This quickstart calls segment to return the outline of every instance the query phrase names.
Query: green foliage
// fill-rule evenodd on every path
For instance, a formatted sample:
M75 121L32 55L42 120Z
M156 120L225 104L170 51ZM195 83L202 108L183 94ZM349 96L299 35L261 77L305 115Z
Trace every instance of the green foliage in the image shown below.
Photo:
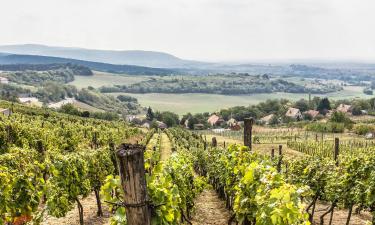
M345 130L345 124L343 123L329 122L325 123L321 122L314 122L306 125L305 128L308 131L310 131L324 133L343 133Z
M309 103L304 99L302 99L298 100L298 101L294 103L294 108L297 108L302 112L306 111L310 109Z
M323 98L322 100L321 98L317 106L316 110L320 112L320 114L324 115L329 111L327 110L331 110L330 100L329 102L328 98Z
M148 106L146 117L147 120L150 121L154 120L155 116L153 111L150 106L149 108Z
M89 117L98 119L109 120L109 121L113 120L117 120L119 119L119 115L115 113L107 112L96 112L82 111L78 110L74 105L69 103L62 106L61 107L61 108L57 110L62 113L78 116L83 117L89 118Z
M139 93L206 93L230 95L262 93L282 92L295 93L326 93L341 90L341 87L333 85L326 85L322 83L317 88L311 88L281 79L269 79L269 76L264 76L244 74L214 74L216 75L194 76L190 76L186 75L182 77L171 76L153 77L147 80L128 85L116 85L113 87L105 87L101 88L101 92L116 92Z
M374 132L375 131L375 127L372 125L362 124L359 124L355 125L353 129L356 134L360 135L364 135L370 132Z
M163 122L169 127L173 127L179 125L179 116L176 114L172 112L166 111L162 112L158 112L158 110L155 114L155 118L159 121Z
M130 96L124 95L118 95L117 98L119 100L122 102L131 102L138 103L138 100L135 98Z

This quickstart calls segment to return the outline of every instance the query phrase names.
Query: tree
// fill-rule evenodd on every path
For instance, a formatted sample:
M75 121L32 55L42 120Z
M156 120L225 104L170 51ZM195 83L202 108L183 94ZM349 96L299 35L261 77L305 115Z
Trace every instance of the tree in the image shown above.
M294 107L299 109L302 112L307 111L309 109L309 105L307 101L305 99L302 99L298 100L296 103L295 101Z
M320 100L317 107L317 111L318 111L323 115L324 115L329 111L327 110L331 110L330 100L329 102L328 98L324 98Z
M155 117L152 109L151 108L150 106L147 111L147 112L146 116L147 120L151 121L154 120L154 116Z

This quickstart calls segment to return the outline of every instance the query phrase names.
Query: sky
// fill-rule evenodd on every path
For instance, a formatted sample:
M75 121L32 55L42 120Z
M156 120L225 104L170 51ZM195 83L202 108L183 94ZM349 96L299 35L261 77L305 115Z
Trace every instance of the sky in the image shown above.
M212 61L242 61L265 60L308 59L352 60L368 60L375 61L375 0L369 0L131 0L0 0L0 45L13 44L42 44L54 46L79 47L97 49L124 50L147 50L168 52L181 58L188 59Z

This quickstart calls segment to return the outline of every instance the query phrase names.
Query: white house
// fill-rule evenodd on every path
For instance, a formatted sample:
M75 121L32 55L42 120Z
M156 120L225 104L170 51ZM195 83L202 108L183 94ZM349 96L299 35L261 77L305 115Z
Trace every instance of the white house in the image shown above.
M285 116L296 119L302 119L302 114L300 110L296 108L291 108L293 107L289 108L285 115Z
M33 97L22 97L18 98L21 103L27 104L38 103L39 101L37 98Z
M9 82L8 78L2 77L0 77L0 84L8 84Z
M76 102L77 101L73 98L67 98L63 100L55 103L50 103L48 106L49 108L58 109L62 107L64 105L68 104L72 104Z

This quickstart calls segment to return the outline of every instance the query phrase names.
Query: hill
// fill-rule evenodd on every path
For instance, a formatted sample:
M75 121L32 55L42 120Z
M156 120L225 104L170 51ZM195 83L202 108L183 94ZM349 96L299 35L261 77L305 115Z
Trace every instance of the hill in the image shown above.
M162 52L133 50L118 51L110 50L101 50L78 48L56 47L41 45L27 44L25 45L12 45L0 46L0 52L25 55L38 55L68 58L90 61L100 62L112 64L121 64L151 67L174 68L180 67L184 67L195 63L192 61L184 60L170 54Z
M65 58L45 56L33 55L4 54L0 54L0 64L55 64L53 63L64 64L69 63L88 67L93 70L116 73L124 73L134 75L168 75L176 73L176 71L170 69L166 69L146 67L129 65L119 65L104 63L88 61Z

